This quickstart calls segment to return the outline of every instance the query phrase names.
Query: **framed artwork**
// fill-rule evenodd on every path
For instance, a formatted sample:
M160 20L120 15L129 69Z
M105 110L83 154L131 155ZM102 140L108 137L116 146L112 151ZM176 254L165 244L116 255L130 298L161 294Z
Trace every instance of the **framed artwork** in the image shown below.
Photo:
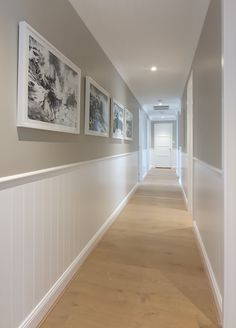
M128 140L133 140L133 114L127 109L125 109L125 139Z
M114 99L112 99L111 106L111 137L114 138L119 139L123 139L124 137L124 106L122 105Z
M85 134L90 135L98 136L109 137L109 120L110 102L110 98L109 93L98 84L94 80L87 76L86 79L86 86L85 105Z
M18 98L17 121L17 126L47 130L58 131L78 134L80 125L80 101L81 79L81 70L31 27L25 22L20 22L19 27L19 52L18 75Z

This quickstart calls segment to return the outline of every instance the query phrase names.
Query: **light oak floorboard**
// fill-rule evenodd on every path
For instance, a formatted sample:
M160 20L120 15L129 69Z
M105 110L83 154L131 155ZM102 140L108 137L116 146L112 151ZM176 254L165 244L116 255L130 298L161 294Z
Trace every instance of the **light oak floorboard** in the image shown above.
M168 170L152 169L133 197L115 222L83 265L58 302L41 325L41 328L141 328L218 328L215 308L208 281L203 268L192 230L191 218L186 210L181 192L174 171Z

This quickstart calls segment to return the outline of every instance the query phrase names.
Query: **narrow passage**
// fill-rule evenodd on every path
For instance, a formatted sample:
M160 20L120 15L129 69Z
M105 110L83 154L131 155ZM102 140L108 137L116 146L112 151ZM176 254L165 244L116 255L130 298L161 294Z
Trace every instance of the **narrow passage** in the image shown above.
M214 303L207 278L203 268L192 230L191 218L185 208L184 201L174 171L152 169L133 197L118 218L86 261L59 301L42 324L40 328L186 328L218 328Z

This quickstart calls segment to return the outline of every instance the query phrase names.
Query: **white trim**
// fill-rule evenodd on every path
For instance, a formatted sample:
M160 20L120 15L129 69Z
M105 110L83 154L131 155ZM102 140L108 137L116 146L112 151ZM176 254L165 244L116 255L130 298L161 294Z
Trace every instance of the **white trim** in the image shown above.
M148 171L144 173L142 177L142 182L147 176L149 171Z
M143 158L142 149L143 151L143 128L142 130L143 122L143 112L141 108L139 108L139 149L138 164L139 182L143 181L142 180L142 175Z
M193 74L192 71L187 84L187 159L187 177L188 199L188 208L189 212L193 214L194 185L193 172Z
M126 153L105 157L104 157L92 160L79 162L76 163L59 166L54 167L35 171L19 174L0 178L0 190L6 189L20 184L24 184L43 179L53 176L55 176L65 172L72 171L77 169L81 166L88 165L102 161L110 160L131 155L136 153L138 152L129 152L131 153Z
M223 123L223 159L224 181L224 312L224 328L234 328L236 320L236 311L235 307L236 301L236 263L235 259L236 239L236 222L235 218L236 208L236 203L235 199L236 191L236 172L235 168L236 162L236 150L234 142L236 137L235 120L236 122L236 113L235 109L236 97L235 87L236 83L236 64L235 60L236 52L236 43L235 34L236 22L235 18L236 6L236 0L222 0L223 44L222 64L223 68Z
M197 244L201 253L205 269L207 273L210 283L213 294L215 301L217 309L220 322L220 325L222 322L223 314L222 309L223 311L223 305L222 296L216 279L209 259L200 233L198 227L195 220L194 222L193 220L193 229L195 237L197 241Z
M84 248L72 263L57 281L40 302L18 328L33 328L37 326L43 319L63 291L71 280L76 272L81 266L85 260L115 220L126 205L131 197L135 192L139 184L137 183L109 217L87 244Z
M184 187L183 187L181 179L179 177L179 185L180 185L183 196L185 203L187 210L188 208L188 201L187 196L185 192Z
M178 150L178 162L179 160L178 165L178 175L177 175L179 178L180 186L182 183L182 171L181 173L182 169L182 147L180 146Z
M176 146L175 144L176 150L176 162L175 160L176 165L175 169L177 178L179 178L179 113L177 113L176 118Z
M209 169L215 172L220 175L223 175L223 170L217 168L199 159L195 157L193 158L194 162L197 162Z

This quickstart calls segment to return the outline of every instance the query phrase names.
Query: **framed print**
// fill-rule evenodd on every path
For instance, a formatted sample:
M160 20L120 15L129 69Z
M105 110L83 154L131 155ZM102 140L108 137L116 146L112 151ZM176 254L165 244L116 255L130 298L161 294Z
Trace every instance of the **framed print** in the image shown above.
M114 99L112 99L111 106L111 137L114 138L119 139L123 139L124 135L124 106L122 105Z
M128 140L133 140L133 114L127 109L125 109L125 139Z
M98 84L94 80L87 76L86 78L85 113L85 134L90 135L108 137L109 135L109 118L110 98L109 93Z
M19 52L18 75L18 98L17 121L17 126L24 127L73 133L79 134L80 120L80 100L81 78L81 70L31 27L25 22L20 22L19 27Z

